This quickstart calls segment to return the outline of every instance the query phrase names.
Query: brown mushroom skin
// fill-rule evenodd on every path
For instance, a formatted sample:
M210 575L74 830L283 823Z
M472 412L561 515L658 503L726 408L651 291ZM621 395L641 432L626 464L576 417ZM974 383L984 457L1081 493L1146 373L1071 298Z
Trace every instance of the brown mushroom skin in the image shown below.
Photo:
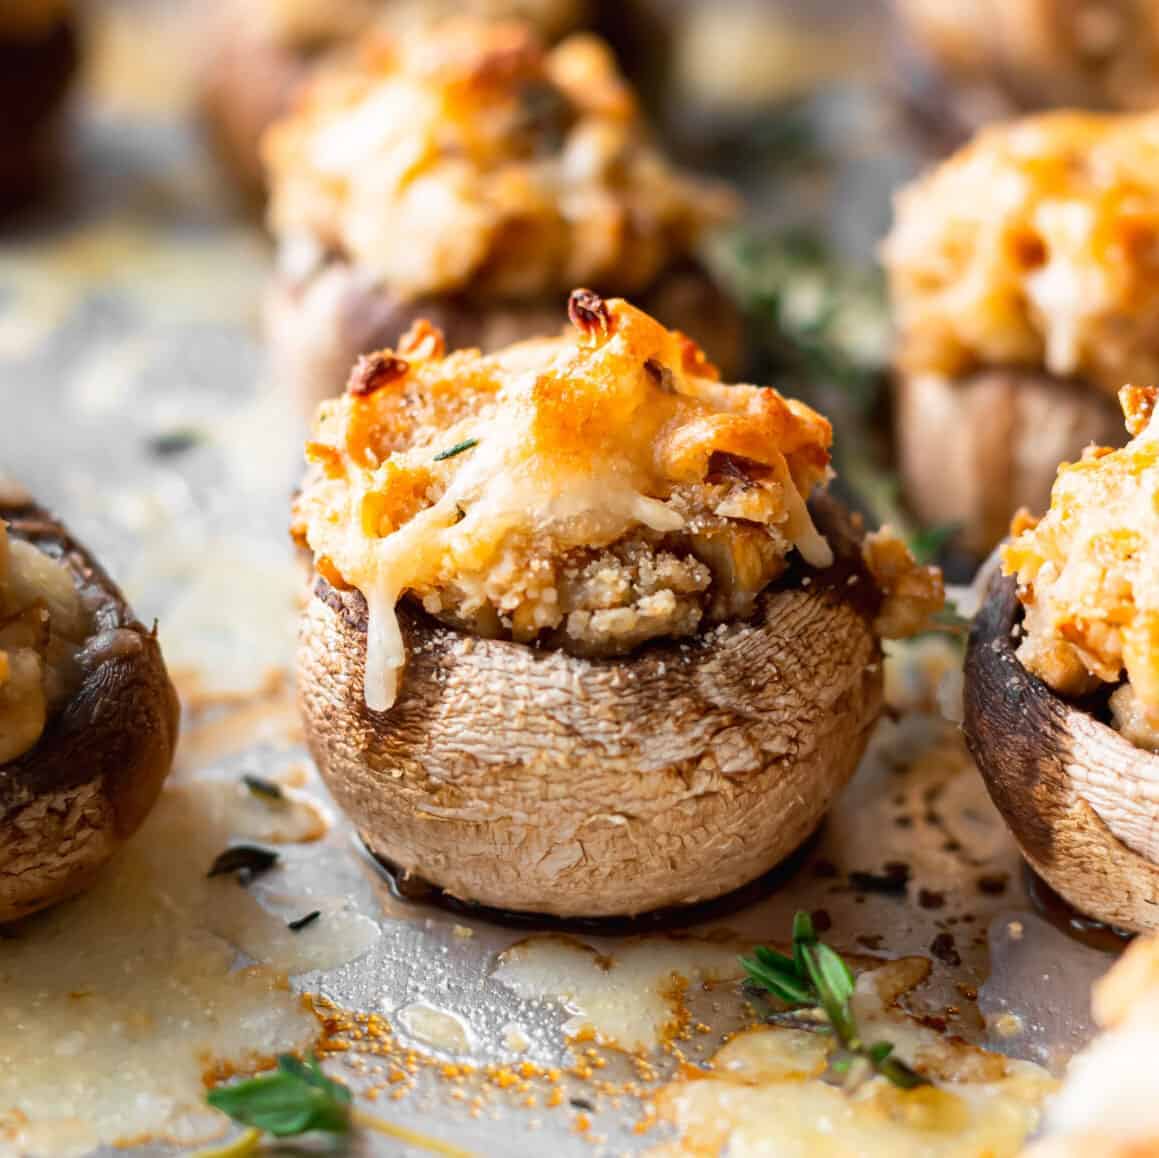
M70 897L86 888L109 857L140 826L154 804L172 762L178 734L179 704L167 673L156 636L135 618L117 586L61 523L36 504L0 495L0 518L8 522L11 536L28 541L66 564L83 589L99 589L105 598L94 613L93 635L88 646L96 651L78 690L50 720L38 743L21 757L0 766L0 922L12 921Z
M897 374L894 394L897 455L907 504L924 524L958 524L960 547L981 559L1008 534L1011 516L1021 507L1043 511L1048 505L1059 462L1076 460L1087 444L1120 446L1124 439L1122 420L1113 400L1088 384L1059 379L1042 372L1005 368L982 371L956 380L930 374Z
M1159 867L1116 837L1092 804L1119 823L1149 825L1159 813L1159 807L1136 788L1159 781L1159 756L1136 747L1081 707L1066 701L1024 668L1015 653L1021 616L1014 578L998 576L972 625L965 663L964 732L991 796L1031 866L1074 908L1108 924L1135 931L1159 930Z
M238 35L231 29L228 34L218 30L213 36L213 50L207 57L201 81L200 101L201 117L211 146L240 193L256 210L266 198L266 179L260 153L261 138L268 126L289 110L295 94L311 72L312 54L267 41Z
M984 125L1045 107L1127 111L1153 108L1159 95L1159 74L1154 70L1155 20L1152 5L1131 0L1100 0L1094 4L1075 0L975 0L967 5L958 0L892 0L903 95L916 117L943 130L947 148L956 147Z
M358 355L395 345L414 321L425 318L443 332L449 349L478 348L488 353L519 341L559 332L566 314L566 297L525 303L482 304L459 296L433 297L404 302L346 263L332 262L302 280L279 274L266 297L265 326L275 381L292 396L303 413L312 415L319 402L339 394ZM638 299L641 307L671 328L680 329L700 344L726 379L740 367L744 357L745 325L740 310L699 265L688 263L670 271Z
M833 798L853 774L882 704L881 649L871 626L877 597L845 518L828 503L816 513L838 556L824 573L793 568L784 583L762 594L752 622L732 623L685 640L655 642L623 660L595 660L462 634L404 605L399 612L409 656L395 707L379 715L364 704L365 604L358 592L335 590L319 577L301 622L298 696L311 751L326 782L373 854L461 899L496 908L572 918L624 916L716 898L754 880L788 856L815 830Z
M72 16L66 16L39 35L0 35L0 162L0 215L25 206L40 190L53 163L57 132L55 124L79 62L78 34Z

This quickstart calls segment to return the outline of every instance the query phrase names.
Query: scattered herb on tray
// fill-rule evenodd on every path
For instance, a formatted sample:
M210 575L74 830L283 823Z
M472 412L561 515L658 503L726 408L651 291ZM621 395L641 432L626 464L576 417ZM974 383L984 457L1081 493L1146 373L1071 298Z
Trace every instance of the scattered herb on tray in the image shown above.
M471 1158L464 1150L354 1108L350 1088L326 1076L312 1054L302 1060L288 1054L278 1056L275 1070L246 1080L213 1087L206 1096L207 1103L247 1129L246 1133L222 1147L202 1151L194 1158L243 1158L256 1152L265 1134L278 1138L297 1137L311 1132L341 1137L348 1135L353 1127L362 1127L391 1137L409 1146L453 1158Z
M864 870L854 870L849 873L849 882L853 888L860 891L891 895L905 895L911 874L909 866L900 862L892 861L885 864L883 872L877 873Z
M434 456L433 461L438 462L452 458L473 448L478 445L479 440L476 438L467 438Z
M254 774L246 773L242 775L242 782L252 795L273 802L283 802L287 799L282 785L272 780Z
M236 874L240 883L246 884L256 876L268 871L276 865L279 859L279 853L257 845L239 844L227 848L215 858L207 874L208 878Z
M204 433L194 428L179 428L155 434L146 440L146 447L153 456L164 459L177 457L195 448L205 439Z
M855 1077L855 1062L867 1063L869 1068L904 1090L930 1083L893 1053L893 1044L888 1042L865 1043L861 1037L852 1008L854 977L848 966L836 951L818 939L812 920L808 913L798 911L794 917L792 955L788 956L762 946L755 948L752 956L739 958L750 982L791 1006L796 1025L808 1026L803 1010L818 1010L824 1014L824 1025L817 1025L834 1034L841 1048L830 1064L831 1071L848 1075L847 1082Z

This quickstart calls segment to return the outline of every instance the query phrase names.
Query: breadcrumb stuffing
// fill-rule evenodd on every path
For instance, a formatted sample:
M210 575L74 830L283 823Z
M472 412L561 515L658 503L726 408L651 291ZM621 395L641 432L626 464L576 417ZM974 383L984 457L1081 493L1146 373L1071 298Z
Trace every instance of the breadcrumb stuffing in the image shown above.
M549 51L525 24L482 22L462 17L418 35L370 35L358 53L321 70L288 118L272 127L262 147L269 174L271 229L288 247L318 249L355 265L404 301L437 294L463 294L490 302L560 297L578 284L608 285L623 293L639 293L675 264L691 257L709 229L731 218L735 208L731 192L677 171L652 143L643 117L606 44L591 35L574 35Z
M1105 115L1066 112L1030 117L983 131L972 143L897 195L895 225L883 248L898 328L900 367L908 374L928 373L956 377L983 366L1030 366L1060 376L1077 376L1112 394L1126 381L1159 382L1159 275L1159 114Z
M1079 462L1060 467L1048 513L1036 523L1023 514L1016 517L1013 541L1002 550L1003 572L1017 577L1020 599L1025 609L1023 639L1016 654L1025 666L1063 696L1083 696L1106 684L1118 684L1125 675L1128 683L1110 699L1115 724L1135 745L1159 751L1159 425L1153 413L1159 389L1127 387L1119 395L1133 440L1120 450L1090 447Z
M313 465L296 505L295 534L313 550L319 572L333 583L360 589L370 605L380 592L417 599L428 613L478 635L558 646L581 655L621 655L651 638L691 636L706 625L751 616L759 593L783 573L794 549L811 565L828 567L833 555L809 516L806 499L829 480L830 425L821 415L771 389L722 383L697 346L624 302L578 290L571 301L575 336L527 342L486 357L472 350L447 355L428 327L359 365L345 397L322 405L307 455ZM881 564L897 608L914 596L902 559Z

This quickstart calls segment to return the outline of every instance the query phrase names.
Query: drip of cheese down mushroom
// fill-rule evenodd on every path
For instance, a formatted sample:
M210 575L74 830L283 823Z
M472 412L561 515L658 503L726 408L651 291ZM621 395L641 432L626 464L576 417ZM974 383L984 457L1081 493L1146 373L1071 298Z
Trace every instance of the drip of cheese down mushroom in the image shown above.
M745 615L759 591L783 571L794 547L810 566L826 567L833 555L805 508L808 495L829 478L830 425L820 414L769 389L724 385L693 343L624 302L576 290L570 308L575 334L520 344L486 358L474 350L445 355L440 333L420 323L394 351L362 359L343 398L322 404L307 454L314 465L296 505L295 535L313 551L318 572L334 585L355 587L365 595L369 616L365 690L367 705L379 711L392 705L405 655L394 606L408 593L432 613L483 634L554 643L587 654L620 654L653 635L691 634L702 622ZM600 639L585 635L599 622Z

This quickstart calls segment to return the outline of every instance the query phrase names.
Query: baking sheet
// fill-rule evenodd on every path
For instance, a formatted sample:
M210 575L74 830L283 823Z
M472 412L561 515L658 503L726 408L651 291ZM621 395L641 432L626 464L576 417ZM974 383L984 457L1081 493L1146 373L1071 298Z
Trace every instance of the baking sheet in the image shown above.
M295 615L303 580L286 535L288 500L299 470L302 430L266 374L259 341L259 303L271 256L261 231L237 212L190 119L189 10L119 3L95 10L86 100L75 115L67 176L56 199L0 238L0 466L57 509L122 582L142 619L159 618L165 653L186 700L185 734L175 784L234 784L243 771L282 779L327 807L300 742L289 686ZM911 710L884 722L863 767L819 834L793 863L749 893L660 929L570 930L580 962L562 982L512 981L499 962L502 952L542 929L508 926L399 895L361 852L338 816L323 840L285 845L288 879L257 894L265 910L282 916L320 906L332 917L330 955L342 963L308 967L319 946L251 944L227 924L212 931L239 952L235 967L266 957L292 972L293 991L320 995L336 1009L383 1015L393 1027L391 1048L368 1052L368 1032L328 1063L357 1087L378 1090L373 1104L391 1119L480 1153L518 1155L638 1152L657 1140L634 1129L644 1112L634 1096L608 1091L639 1076L636 1059L601 1049L595 1079L566 1029L582 1010L583 945L625 968L615 981L627 1006L656 1001L656 979L674 969L706 983L749 941L784 942L797 908L817 912L835 946L869 956L925 955L931 975L909 998L909 1007L956 1034L1057 1069L1089 1034L1088 985L1109 963L1108 953L1061 930L1030 903L1019 857L963 752L956 724L938 718L935 690L947 661L943 645L933 642L894 665L895 702ZM817 98L811 113L842 160L801 197L798 181L766 171L750 174L765 217L789 203L838 222L842 243L864 253L887 217L886 192L911 162L886 143L888 115L866 90L835 89ZM62 1101L97 1096L85 1082L85 1053L96 1044L22 1031L0 1020L0 1056L57 1073ZM710 1028L679 1048L684 1057L701 1057L746 1016L734 984L692 986L690 1014ZM66 915L27 923L0 941L0 961L56 928L69 943ZM140 1031L162 1053L189 1048L177 1026L157 1023ZM365 1134L357 1144L375 1154L408 1152L398 1140ZM646 1049L658 1080L680 1060L672 1049ZM102 1095L106 1114L139 1093L130 1084ZM154 1133L138 1149L153 1155L173 1148ZM233 797L222 824L248 823ZM405 1066L408 1045L419 1055L412 1074ZM941 697L953 709L953 678Z

